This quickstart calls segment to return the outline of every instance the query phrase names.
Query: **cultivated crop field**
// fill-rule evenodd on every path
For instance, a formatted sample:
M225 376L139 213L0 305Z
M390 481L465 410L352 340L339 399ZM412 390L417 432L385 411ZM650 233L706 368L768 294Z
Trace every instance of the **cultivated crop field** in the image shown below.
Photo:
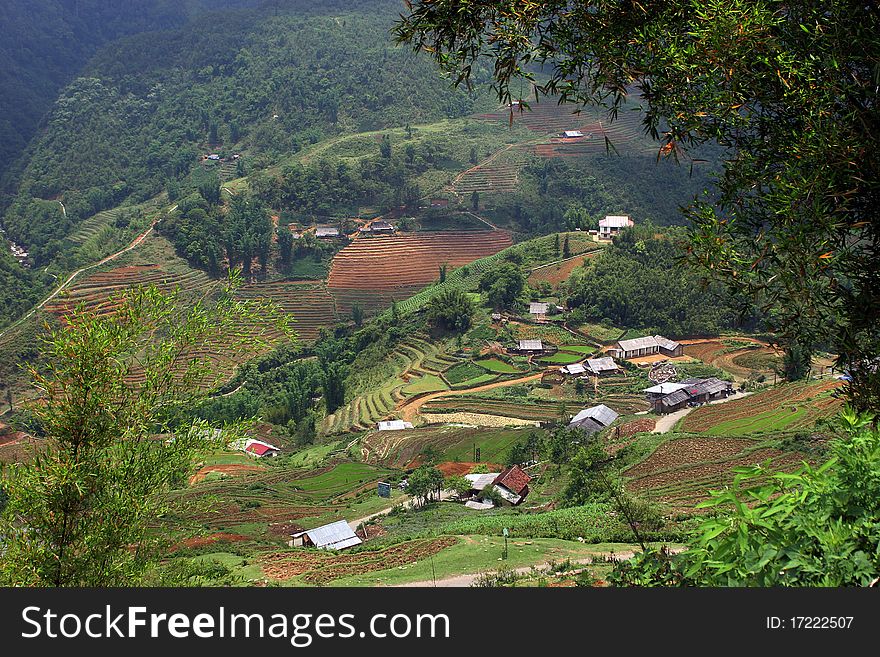
M459 539L451 536L429 539L420 539L409 541L381 550L368 550L339 554L335 554L314 550L294 550L266 554L260 558L262 570L269 579L276 581L296 579L311 585L324 585L336 579L404 566L432 556L457 543Z
M426 447L432 447L438 451L444 461L472 461L474 456L474 446L479 447L481 451L481 462L496 463L503 462L512 444L526 438L533 429L491 429L467 427L442 426L438 427L423 427L406 431L396 431L374 432L364 437L361 443L362 458L366 461L381 464L395 468L402 468L410 465Z
M451 270L496 253L512 245L511 236L505 231L486 230L480 231L423 233L384 237L377 239L357 239L334 256L328 281L328 288L336 300L339 314L350 313L352 304L357 301L370 310L390 304L392 299L403 300L438 279L440 266L446 263Z
M599 246L596 244L596 249L590 253L576 256L559 263L543 266L533 269L528 278L528 284L534 287L543 282L547 282L555 288L560 284L568 280L574 270L583 265L588 259L598 253Z
M705 340L683 341L685 355L692 357L719 368L737 377L746 378L754 372L765 373L772 373L773 367L781 362L780 353L766 343L750 339L728 339L720 338L712 340Z
M792 430L811 427L819 420L837 413L843 404L842 400L831 396L832 392L842 386L842 382L835 380L786 384L723 404L702 406L685 417L681 424L682 431L715 435L744 435L762 432Z
M769 460L773 472L789 471L797 468L805 458L803 454L768 448L758 448L757 441L746 439L701 438L682 438L663 443L645 460L623 473L629 480L627 485L631 490L638 491L680 509L692 509L695 504L707 498L711 490L719 490L733 482L733 468L761 464Z
M292 282L259 283L243 286L237 293L240 298L251 299L265 299L274 302L286 313L292 316L292 325L300 339L307 342L317 339L320 329L334 324L337 320L334 299L323 285L312 282Z
M203 291L207 292L213 284L207 274L198 270L191 270L182 274L169 272L156 263L117 267L103 272L92 274L46 305L48 311L60 317L68 315L76 308L81 305L87 310L102 316L113 314L118 306L118 298L127 290L140 286L156 285L160 290L169 291L179 287L188 293Z

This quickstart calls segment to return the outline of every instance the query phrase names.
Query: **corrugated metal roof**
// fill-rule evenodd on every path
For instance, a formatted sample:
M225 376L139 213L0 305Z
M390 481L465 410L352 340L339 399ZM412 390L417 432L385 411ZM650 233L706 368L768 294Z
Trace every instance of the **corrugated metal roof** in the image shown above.
M529 313L532 314L547 314L549 310L549 304L542 302L530 302Z
M588 418L593 419L605 427L613 423L618 418L618 413L604 404L601 404L596 406L584 409L572 418L570 425Z
M313 529L309 530L305 532L316 547L324 549L339 549L359 544L363 541L357 536L349 525L344 519L336 522Z
M499 495L512 504L517 505L522 499L522 497L503 486L499 485L494 485L493 488Z
M604 426L592 418L588 417L577 421L578 422L572 421L568 426L572 429L578 429L584 432L588 435L601 431L606 428Z
M648 388L643 390L645 393L654 394L659 394L663 395L672 393L687 387L687 384L682 383L666 382Z
M543 350L543 345L541 340L519 340L519 349L524 351L529 350L539 351Z
M468 474L464 477L470 481L474 490L482 490L493 483L500 473L487 473L483 474Z
M605 227L618 228L627 227L633 224L633 223L630 217L626 215L607 215L602 219L600 220L599 225Z
M577 363L569 365L559 368L565 373L573 375L576 374L581 374L586 372L586 367L582 364Z
M389 421L381 421L376 424L379 431L412 429L414 424L400 420L391 420Z
M316 227L316 237L331 236L339 236L339 230L334 227Z
M586 362L587 367L592 371L597 373L604 371L613 371L619 368L611 357L601 357L603 358L589 359Z
M640 349L650 348L659 346L656 340L653 336L648 336L644 337L619 341L618 344L621 349L625 351L632 351Z
M674 350L680 347L680 343L674 341L659 335L655 335L654 338L658 345L663 348L669 350Z

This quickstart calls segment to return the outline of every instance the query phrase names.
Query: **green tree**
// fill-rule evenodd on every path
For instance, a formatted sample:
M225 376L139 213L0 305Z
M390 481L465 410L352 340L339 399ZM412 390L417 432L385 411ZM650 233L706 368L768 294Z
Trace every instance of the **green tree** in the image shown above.
M435 492L438 498L444 482L444 478L442 472L436 468L429 465L422 465L414 471L408 478L407 492L422 506L426 505L434 498Z
M513 306L525 288L526 278L518 266L510 262L505 263L488 270L480 277L479 289L487 293L489 302L493 307L506 308Z
M461 475L447 477L443 485L443 489L453 491L459 498L463 498L470 492L472 485L468 479Z
M567 258L571 257L571 251L569 241L569 237L570 236L566 235L563 242L563 247L562 254L563 258Z
M428 321L433 327L461 333L465 331L471 326L472 318L475 308L474 304L464 291L457 289L447 289L436 294L428 303L426 309L426 316Z
M293 244L293 237L291 232L288 227L282 226L277 231L279 251L279 258L282 270L288 270L292 262Z
M231 348L246 354L266 346L265 333L275 326L289 333L286 322L273 306L235 301L233 285L226 289L216 304L182 307L177 293L162 293L154 287L136 289L123 296L114 316L101 316L79 307L62 326L46 333L41 367L28 368L41 400L31 410L46 438L45 447L36 450L31 460L8 466L3 484L9 501L0 518L0 530L4 543L0 561L0 582L17 586L116 586L137 584L160 555L160 535L149 530L172 508L168 490L184 482L197 450L223 447L204 421L186 421L188 407L217 388L224 375L215 363L188 355L224 335L232 339ZM263 328L256 334L238 338L236 328L241 322ZM240 437L244 426L240 423L224 427L223 440Z
M361 327L363 323L364 317L365 315L363 306L360 303L356 302L352 305L351 316L352 314L352 319L356 327Z
M448 267L448 263L443 263L439 265L439 283L445 283L446 279Z
M880 369L874 363L880 348L880 230L875 209L880 192L880 132L876 128L876 73L880 52L880 13L850 0L734 1L708 4L699 0L676 3L625 3L603 0L572 4L566 0L512 5L498 0L477 0L464 7L451 0L413 2L395 29L398 40L430 54L461 83L469 83L472 72L484 70L484 57L490 57L500 98L507 103L532 71L549 72L549 79L536 86L537 94L557 95L562 102L605 106L612 120L635 89L645 106L644 129L662 142L658 155L695 161L694 148L711 142L720 145L727 155L716 193L687 210L692 227L687 254L707 274L748 297L745 303L774 309L775 329L803 350L827 340L855 381L846 389L854 405L866 409L880 409Z
M345 402L346 381L348 370L344 363L338 362L328 362L323 365L323 377L322 386L326 409L327 414L332 413L342 406Z
M380 143L380 153L383 158L390 159L392 154L392 149L390 137L388 134L383 134Z
M474 190L471 195L471 206L474 211L479 211L480 197L479 192L476 190Z

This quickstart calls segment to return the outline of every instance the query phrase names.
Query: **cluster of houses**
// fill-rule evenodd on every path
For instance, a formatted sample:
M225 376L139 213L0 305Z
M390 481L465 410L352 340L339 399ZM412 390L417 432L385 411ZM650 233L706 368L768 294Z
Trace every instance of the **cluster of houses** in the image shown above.
M733 383L715 378L690 378L680 382L665 382L643 390L655 413L662 414L670 413L686 407L726 398L734 392Z

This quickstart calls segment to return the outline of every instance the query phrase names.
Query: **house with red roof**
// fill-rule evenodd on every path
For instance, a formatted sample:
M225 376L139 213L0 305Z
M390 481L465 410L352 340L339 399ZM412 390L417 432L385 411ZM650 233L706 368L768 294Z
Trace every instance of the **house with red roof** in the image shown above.
M531 477L517 465L513 465L500 473L493 482L494 487L504 500L512 505L517 505L526 497L529 491L528 485L531 479Z
M257 458L274 457L280 455L281 449L268 443L254 439L249 439L243 451L248 455Z

